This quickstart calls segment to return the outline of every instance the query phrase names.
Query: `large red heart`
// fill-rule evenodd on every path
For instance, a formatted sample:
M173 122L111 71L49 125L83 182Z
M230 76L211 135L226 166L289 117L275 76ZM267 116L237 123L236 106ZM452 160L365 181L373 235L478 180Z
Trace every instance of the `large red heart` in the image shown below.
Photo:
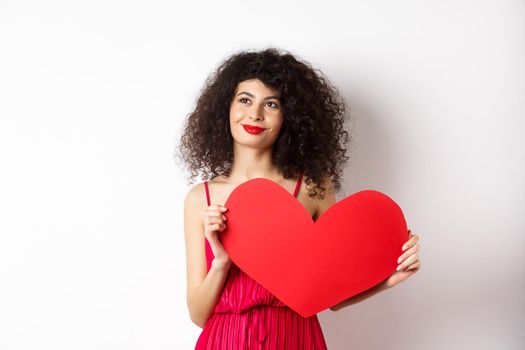
M408 239L407 225L400 207L385 194L372 190L364 190L351 195L329 207L315 222L301 203L281 186L266 178L254 178L236 187L226 201L227 229L221 233L221 241L233 262L242 270L285 304L304 317L308 317L372 287L390 276L395 270L402 246Z

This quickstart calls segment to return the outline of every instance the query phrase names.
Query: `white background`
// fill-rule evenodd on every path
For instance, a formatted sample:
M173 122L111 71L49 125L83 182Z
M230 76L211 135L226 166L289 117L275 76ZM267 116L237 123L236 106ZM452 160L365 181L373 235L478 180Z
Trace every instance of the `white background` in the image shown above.
M190 321L186 305L185 254L183 232L183 198L189 188L183 171L173 158L184 118L191 110L205 78L223 58L241 49L259 49L271 44L290 51L321 69L345 96L355 118L354 143L339 199L360 189L373 188L389 194L403 208L410 228L421 237L421 270L407 281L370 299L337 312L326 310L319 317L329 349L524 349L525 312L525 140L525 3L521 1L202 1L198 2L150 1L0 1L0 348L4 350L27 349L192 349L201 330Z

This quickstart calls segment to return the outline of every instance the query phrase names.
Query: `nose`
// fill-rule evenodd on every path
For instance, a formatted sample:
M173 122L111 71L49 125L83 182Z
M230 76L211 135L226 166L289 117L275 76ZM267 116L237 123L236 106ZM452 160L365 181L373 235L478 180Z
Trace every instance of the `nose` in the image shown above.
M250 111L250 115L249 118L253 120L259 120L263 119L263 114L261 111L262 109L257 106L253 106L255 107Z

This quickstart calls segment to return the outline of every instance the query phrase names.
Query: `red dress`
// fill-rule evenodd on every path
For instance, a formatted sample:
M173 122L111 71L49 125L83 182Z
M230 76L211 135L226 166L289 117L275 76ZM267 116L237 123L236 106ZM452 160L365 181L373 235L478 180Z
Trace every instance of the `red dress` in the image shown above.
M197 341L195 349L202 350L235 350L239 349L292 350L306 349L311 350L318 350L327 349L322 330L316 314L305 318L288 307L257 282L246 274L236 265L232 262L220 297L212 315L205 325ZM206 238L205 246L207 266L209 272L214 255ZM294 196L296 196L300 187L302 173L295 187ZM210 204L210 198L207 181L205 185L208 206Z

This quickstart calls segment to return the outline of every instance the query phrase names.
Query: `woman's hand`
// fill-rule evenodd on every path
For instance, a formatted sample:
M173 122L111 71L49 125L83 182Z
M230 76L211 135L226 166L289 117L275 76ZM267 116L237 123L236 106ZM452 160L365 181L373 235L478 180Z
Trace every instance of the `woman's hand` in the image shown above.
M388 288L392 287L405 280L414 274L418 271L421 264L417 253L420 249L419 242L419 236L412 233L409 228L410 237L408 241L403 245L403 251L404 251L398 259L398 264L397 271L392 274L385 282L385 286Z
M226 229L226 224L224 223L227 219L223 213L228 209L219 205L210 205L205 209L204 218L205 236L209 243L213 253L214 257L212 264L217 265L225 266L229 267L231 262L230 258L219 239L218 234Z

